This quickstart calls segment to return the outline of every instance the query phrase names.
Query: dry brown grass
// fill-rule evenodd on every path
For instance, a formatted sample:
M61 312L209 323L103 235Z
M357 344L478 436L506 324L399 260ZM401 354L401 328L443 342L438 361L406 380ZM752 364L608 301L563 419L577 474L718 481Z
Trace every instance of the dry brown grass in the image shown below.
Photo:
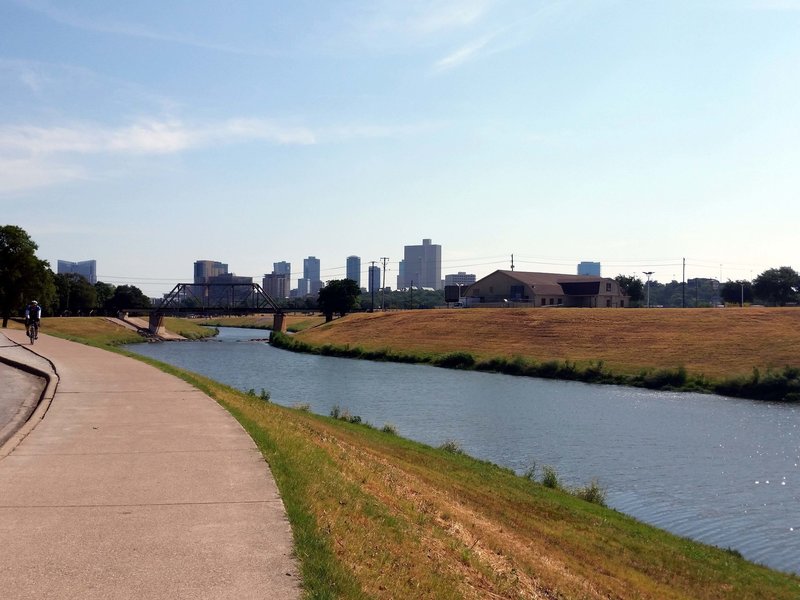
M312 344L348 345L371 350L386 349L416 353L470 352L477 358L522 356L536 361L567 360L583 365L601 360L614 373L632 374L641 370L684 367L689 373L715 378L750 374L754 367L764 370L800 365L800 308L728 308L719 309L622 310L616 309L470 309L410 311L353 315L299 334L299 339Z

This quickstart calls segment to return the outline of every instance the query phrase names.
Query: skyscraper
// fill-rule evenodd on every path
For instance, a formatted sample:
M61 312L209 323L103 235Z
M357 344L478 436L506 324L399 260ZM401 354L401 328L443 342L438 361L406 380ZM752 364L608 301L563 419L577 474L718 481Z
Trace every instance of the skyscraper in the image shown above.
M577 269L577 274L579 275L600 277L601 273L601 262L582 261L584 262L579 263Z
M209 283L212 277L223 275L228 273L228 265L217 261L205 260L199 260L194 263L194 283L196 284Z
M291 263L284 261L280 261L282 262L277 262L273 263L273 273L280 275L287 275L291 278Z
M320 278L320 260L313 256L309 256L308 258L304 259L303 278L304 279L309 281L309 289L308 293L312 295L316 295L322 287L322 282Z
M360 257L356 256L348 256L346 260L346 277L356 282L357 285L360 289L360 277L361 261Z
M96 260L91 260L76 262L62 260L58 260L57 265L57 274L63 274L74 273L83 276L89 283L93 285L97 282L96 269Z
M381 286L381 268L373 265L368 267L368 291L371 292L380 290Z
M291 288L289 274L281 274L273 272L273 273L264 275L263 280L263 289L268 295L274 299L289 298L290 288Z
M423 239L422 245L404 246L404 258L400 266L403 282L398 281L398 286L403 288L410 287L413 283L413 287L423 287L438 290L444 288L441 276L441 245L433 245L431 239Z

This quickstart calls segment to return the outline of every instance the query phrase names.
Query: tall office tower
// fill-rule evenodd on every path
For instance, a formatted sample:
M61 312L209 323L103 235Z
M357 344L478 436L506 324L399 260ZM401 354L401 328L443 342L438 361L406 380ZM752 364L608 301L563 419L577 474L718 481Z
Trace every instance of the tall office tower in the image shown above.
M89 283L93 285L97 283L96 268L96 260L89 260L76 262L72 262L63 260L57 260L57 274L63 274L74 273L83 276Z
M579 263L577 269L577 274L579 275L592 276L601 277L601 262L582 261L584 262Z
M376 266L370 266L368 269L368 291L370 292L377 291L381 289L381 268Z
M441 276L441 245L433 245L431 239L423 239L422 245L404 246L403 272L403 287L410 287L413 281L414 287L423 287L438 290L443 289L443 282Z
M290 276L287 274L274 273L264 275L262 282L264 291L273 299L279 299L288 298L290 293Z
M361 261L360 257L356 256L348 256L346 260L346 277L356 282L357 285L360 289L360 280Z
M397 289L402 289L408 287L408 285L405 279L405 260L400 260L398 264Z
M284 261L280 261L282 262L277 262L273 263L273 274L283 274L287 275L291 278L291 263Z
M194 283L196 284L209 283L212 277L217 277L228 273L228 265L220 262L208 260L199 260L194 263Z
M309 280L309 294L316 295L323 286L320 276L320 260L313 256L309 256L308 258L304 259L303 278Z

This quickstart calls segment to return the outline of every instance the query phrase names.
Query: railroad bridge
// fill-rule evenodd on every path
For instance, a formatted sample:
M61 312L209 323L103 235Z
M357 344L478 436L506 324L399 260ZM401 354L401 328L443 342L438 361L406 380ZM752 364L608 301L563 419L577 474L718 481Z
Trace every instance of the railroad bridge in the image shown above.
M149 330L156 335L164 330L163 319L165 315L214 314L241 315L259 313L273 314L273 331L286 332L285 313L267 293L257 283L177 283L158 306L151 311L149 319Z

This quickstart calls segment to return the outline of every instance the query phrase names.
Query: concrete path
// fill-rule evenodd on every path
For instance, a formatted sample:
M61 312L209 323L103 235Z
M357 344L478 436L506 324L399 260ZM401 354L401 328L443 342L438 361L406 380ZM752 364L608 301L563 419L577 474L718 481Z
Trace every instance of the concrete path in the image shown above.
M22 331L7 330L0 334L0 357L57 371L44 395L53 398L43 419L40 407L28 423L39 423L4 457L0 451L0 596L5 599L56 599L300 598L298 568L291 554L291 533L282 503L270 473L254 443L233 418L213 400L182 381L138 361L42 334L32 349L7 343L26 341ZM30 349L49 360L30 354Z

